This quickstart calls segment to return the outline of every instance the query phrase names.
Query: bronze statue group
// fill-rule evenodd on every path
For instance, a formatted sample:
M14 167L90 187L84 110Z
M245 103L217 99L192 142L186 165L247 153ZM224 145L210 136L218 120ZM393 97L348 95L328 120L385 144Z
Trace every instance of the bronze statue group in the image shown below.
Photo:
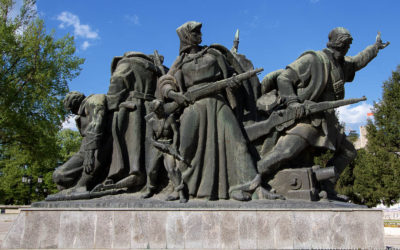
M202 46L201 23L190 21L176 29L180 40L179 56L169 69L162 64L164 58L156 52L151 55L130 51L112 60L110 86L107 94L94 94L87 97L77 91L69 92L64 100L64 107L76 115L76 124L83 138L80 150L66 162L55 170L53 177L61 192L47 197L48 201L57 200L86 199L124 192L140 193L141 199L149 198L163 190L169 181L172 188L166 199L184 202L194 198L211 200L228 199L247 201L254 199L278 199L293 198L289 193L294 190L306 190L305 184L297 185L301 178L279 177L278 172L295 173L296 169L314 169L312 157L329 149L334 152L325 169L331 172L324 177L318 177L313 183L317 197L308 197L312 200L325 199L347 200L345 196L335 193L334 184L346 165L354 159L356 152L351 142L347 140L333 108L358 101L344 102L344 83L353 81L356 72L367 65L388 43L382 43L379 32L375 43L353 57L345 56L353 40L349 31L340 27L330 31L327 47L321 51L307 51L284 69L270 73L260 82L256 74L263 69L254 70L251 61L237 52L238 32L235 38L234 47L230 50L221 45ZM295 198L303 198L297 191ZM308 171L311 177L317 173Z

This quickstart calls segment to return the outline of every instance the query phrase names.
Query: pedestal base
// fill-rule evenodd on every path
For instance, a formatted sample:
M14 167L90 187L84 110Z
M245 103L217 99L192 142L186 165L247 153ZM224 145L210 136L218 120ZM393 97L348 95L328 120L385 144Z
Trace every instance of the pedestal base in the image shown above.
M344 207L330 208L263 208L259 203L256 207L244 208L233 207L193 208L183 206L179 208L47 208L23 209L3 242L2 248L20 249L37 248L63 248L110 249L114 248L125 249L231 249L328 248L384 248L384 241L382 211L363 208L348 208Z

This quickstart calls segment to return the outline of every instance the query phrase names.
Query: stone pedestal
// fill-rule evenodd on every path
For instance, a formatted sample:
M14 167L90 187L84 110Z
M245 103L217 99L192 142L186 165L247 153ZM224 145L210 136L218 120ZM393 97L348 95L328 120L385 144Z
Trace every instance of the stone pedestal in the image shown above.
M337 206L331 204L331 208L320 207L310 208L286 208L294 205L284 201L274 202L252 202L243 204L228 201L212 203L208 202L203 203L205 208L195 208L199 205L195 203L188 204L170 203L177 207L163 208L153 208L136 206L121 208L95 208L88 206L65 208L51 208L41 207L22 210L4 241L2 247L19 249L37 248L72 249L77 248L94 249L98 248L109 249L244 249L339 248L384 248L384 243L382 211L357 207Z

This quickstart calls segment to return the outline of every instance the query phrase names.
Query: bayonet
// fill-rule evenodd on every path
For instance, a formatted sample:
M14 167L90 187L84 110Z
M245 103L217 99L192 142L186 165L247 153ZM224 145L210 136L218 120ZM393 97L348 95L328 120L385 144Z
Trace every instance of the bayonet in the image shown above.
M232 53L236 53L238 52L239 38L239 30L238 28L235 34L235 37L233 43L233 48L232 46L231 51Z
M160 57L157 50L154 50L154 55L155 61L154 59L155 64L160 70L162 74L163 75L167 74L166 73L163 65L162 64Z

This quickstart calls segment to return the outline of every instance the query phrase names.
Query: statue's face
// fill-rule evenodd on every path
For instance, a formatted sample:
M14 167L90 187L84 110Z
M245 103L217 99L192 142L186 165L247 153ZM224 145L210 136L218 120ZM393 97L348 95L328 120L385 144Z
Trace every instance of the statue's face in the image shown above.
M193 30L190 33L190 37L189 37L191 45L192 44L194 44L199 45L202 41L202 34L200 28L197 28Z
M69 111L74 114L77 115L79 110L80 105L72 105L72 104L67 108L68 110Z
M339 48L337 49L341 57L344 57L347 53L350 47L351 41L349 42L342 43L344 44Z

